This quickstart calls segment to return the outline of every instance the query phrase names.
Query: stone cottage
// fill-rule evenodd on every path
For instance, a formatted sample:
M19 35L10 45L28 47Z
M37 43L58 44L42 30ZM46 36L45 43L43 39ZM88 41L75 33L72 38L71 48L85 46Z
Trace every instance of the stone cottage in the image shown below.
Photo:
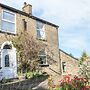
M11 78L15 78L17 75L17 63L16 54L16 50L11 41L8 41L8 39L6 37L10 38L9 37L15 36L22 31L26 30L30 33L32 34L35 39L40 40L46 44L50 51L51 49L52 53L54 53L51 60L49 59L48 59L47 55L49 54L46 48L45 49L45 53L41 55L39 55L41 62L42 60L42 65L43 70L50 74L54 74L52 75L56 76L60 74L60 64L59 53L58 36L58 26L52 23L39 18L35 16L33 16L32 11L32 5L28 4L25 2L23 7L22 10L19 10L14 8L0 3L0 79L4 78L2 77Z
M72 56L64 51L60 49L59 50L60 55L61 67L61 71L62 75L69 75L67 74L74 75L78 75L79 68L78 64L79 66L79 60L76 58Z

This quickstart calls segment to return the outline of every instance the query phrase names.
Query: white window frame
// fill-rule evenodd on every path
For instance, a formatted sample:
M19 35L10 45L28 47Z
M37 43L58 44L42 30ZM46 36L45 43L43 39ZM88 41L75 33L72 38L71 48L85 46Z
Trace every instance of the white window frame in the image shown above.
M36 31L43 32L44 34L44 36L40 35L42 36L40 37L39 38L37 34L37 38L40 39L45 40L45 24L39 21L36 21ZM39 22L43 24L43 28L41 29L37 29L37 22Z
M62 73L66 73L67 69L66 71L67 67L66 69L66 63L67 62L63 61L61 62L62 72ZM66 70L63 70L63 65L64 65L64 69ZM63 64L63 63L64 63L65 64Z
M8 31L6 31L2 30L2 26L1 27L1 31L9 33L16 34L16 17L16 13L13 12L5 9L2 10L1 21L1 25L2 25L2 21L5 21L9 23L15 24L15 31L14 32ZM15 18L14 19L15 21L13 22L9 20L3 18L3 13L5 12L9 13L14 14Z
M44 54L38 55L38 57L42 56L40 57L46 57L46 63L44 64L40 64L39 62L39 65L48 65L47 58L47 53L45 49L45 56Z

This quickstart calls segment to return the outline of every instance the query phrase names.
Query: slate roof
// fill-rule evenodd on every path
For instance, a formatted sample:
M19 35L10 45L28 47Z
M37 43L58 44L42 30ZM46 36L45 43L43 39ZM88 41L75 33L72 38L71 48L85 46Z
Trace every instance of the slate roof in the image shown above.
M16 13L18 13L31 18L42 22L46 24L47 24L51 25L57 28L59 28L59 26L45 20L39 18L30 14L26 13L22 11L9 6L5 5L1 3L0 2L0 6L8 10L12 11Z

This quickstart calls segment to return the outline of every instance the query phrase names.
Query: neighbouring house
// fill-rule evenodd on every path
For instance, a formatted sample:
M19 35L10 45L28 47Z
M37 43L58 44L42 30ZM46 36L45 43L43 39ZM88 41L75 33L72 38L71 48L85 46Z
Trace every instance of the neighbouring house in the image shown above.
M16 50L13 45L12 42L7 39L8 36L8 38L14 36L23 31L26 30L32 34L35 39L40 40L46 44L50 51L52 51L52 53L55 53L50 57L52 57L51 59L46 56L50 53L47 50L47 48L45 48L45 53L40 55L39 56L41 61L42 61L41 65L43 70L49 74L53 74L54 76L59 75L60 75L60 64L59 53L58 36L58 28L60 27L54 24L39 18L32 15L32 5L28 4L25 2L23 7L22 10L18 10L14 8L0 3L0 79L5 78L3 77L9 78L13 78L17 77L17 65Z
M60 57L61 65L61 69L62 75L69 75L67 74L74 75L78 75L79 67L79 60L71 55L67 53L60 49L59 48Z

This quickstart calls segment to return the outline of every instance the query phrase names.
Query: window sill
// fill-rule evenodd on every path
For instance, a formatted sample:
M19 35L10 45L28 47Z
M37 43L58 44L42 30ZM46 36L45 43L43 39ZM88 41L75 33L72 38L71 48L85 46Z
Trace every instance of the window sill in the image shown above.
M2 33L10 35L15 35L17 34L10 32L12 33L3 31L0 30L0 33Z
M49 64L39 64L40 67L49 67Z
M35 39L42 41L48 41L46 39L38 38Z

